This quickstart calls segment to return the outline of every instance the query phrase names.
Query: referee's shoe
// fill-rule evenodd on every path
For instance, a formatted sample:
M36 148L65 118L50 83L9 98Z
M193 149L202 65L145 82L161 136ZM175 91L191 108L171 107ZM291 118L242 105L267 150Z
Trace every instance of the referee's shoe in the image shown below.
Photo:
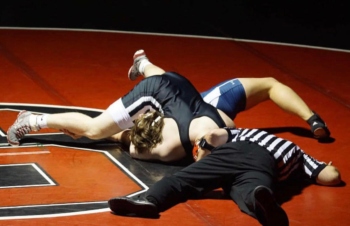
M118 197L110 199L108 202L110 208L114 213L118 215L131 216L141 217L148 218L157 218L159 217L159 213L158 209L156 205L141 197L137 197L137 199L132 199L132 198L121 196L123 197Z
M289 225L289 221L286 213L276 201L270 189L264 186L258 186L253 190L253 195L255 199L255 213L259 222L264 226L287 226Z

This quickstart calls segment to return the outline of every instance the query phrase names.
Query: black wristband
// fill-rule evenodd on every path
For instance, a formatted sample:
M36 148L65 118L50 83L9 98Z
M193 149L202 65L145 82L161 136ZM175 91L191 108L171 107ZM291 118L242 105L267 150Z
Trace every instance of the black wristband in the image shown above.
M215 147L209 144L208 143L204 137L203 137L199 140L198 145L199 147L205 149L210 150L208 151L212 151Z

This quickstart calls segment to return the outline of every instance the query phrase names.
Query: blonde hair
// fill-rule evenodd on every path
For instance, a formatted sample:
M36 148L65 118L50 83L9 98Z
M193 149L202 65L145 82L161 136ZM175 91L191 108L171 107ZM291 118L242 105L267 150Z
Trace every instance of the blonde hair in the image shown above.
M164 116L159 112L155 111L153 112L149 112L135 120L134 125L131 129L130 134L130 141L135 145L135 150L139 153L143 153L149 151L154 148L157 144L161 143L163 138L162 135L162 130L164 126Z

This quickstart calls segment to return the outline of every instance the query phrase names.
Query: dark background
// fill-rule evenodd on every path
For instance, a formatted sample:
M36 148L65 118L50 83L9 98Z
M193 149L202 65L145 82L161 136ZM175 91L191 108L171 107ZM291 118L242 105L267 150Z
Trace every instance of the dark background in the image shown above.
M122 1L112 0L89 1L79 0L66 1L44 0L15 0L11 1L0 1L0 27L64 28L93 29L152 32L163 33L214 36L297 44L344 49L350 50L350 1L331 1L319 0L289 1L285 0L275 1L232 0L222 1L204 0L200 1L196 0L142 0L126 0Z

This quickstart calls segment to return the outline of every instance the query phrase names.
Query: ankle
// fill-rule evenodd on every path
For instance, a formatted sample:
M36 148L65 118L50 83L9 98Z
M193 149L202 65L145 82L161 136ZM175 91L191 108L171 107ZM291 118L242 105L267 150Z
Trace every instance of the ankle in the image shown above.
M39 129L38 125L37 124L37 115L31 114L30 113L29 120L29 125L32 131L38 131Z
M310 125L312 125L315 121L320 122L324 124L324 122L317 113L313 111L313 115L308 119L305 121Z
M29 122L30 126L33 131L38 131L43 128L48 128L47 123L47 114L35 115L33 114L29 116Z
M141 60L138 66L138 71L143 75L144 75L145 69L145 67L151 64L151 62L146 58L145 58Z

